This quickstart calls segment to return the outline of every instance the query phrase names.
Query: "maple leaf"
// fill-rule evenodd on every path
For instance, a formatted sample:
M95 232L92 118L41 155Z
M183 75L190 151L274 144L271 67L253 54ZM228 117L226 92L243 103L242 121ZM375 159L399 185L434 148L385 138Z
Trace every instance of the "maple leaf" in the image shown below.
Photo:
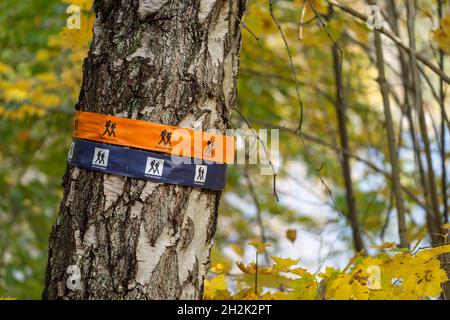
M441 284L447 281L448 279L445 271L440 268L440 264L437 259L433 264L429 263L425 263L417 266L410 270L411 274L410 276L405 278L403 284L402 284L405 289L414 293L418 296L425 297L437 297L440 293L442 291Z
M273 256L271 256L272 259L275 263L274 267L273 267L275 271L280 272L289 272L289 270L292 266L296 265L299 261L299 259L297 260L288 258L284 258Z
M306 275L309 272L305 269L301 268L293 268L295 269L290 269L288 272L302 277Z
M317 292L319 284L316 280L316 276L307 272L304 272L301 278L293 280L289 286L293 289L289 294L290 297L299 300L313 300L317 296Z
M210 300L219 299L230 299L230 293L227 288L227 281L226 277L222 274L210 280L206 279L204 282L204 299Z
M362 271L361 271L353 275L348 274L344 274L339 277L330 284L330 289L334 291L332 295L333 298L339 300L348 300L350 299L365 300L369 299L369 290L367 286L367 275L364 275Z
M236 262L236 264L241 271L247 274L255 275L256 273L256 264L253 262L246 265L244 263L240 262ZM258 274L271 274L273 273L273 269L271 268L258 267Z
M256 265L255 263L251 263L247 265L246 265L242 262L236 262L236 264L241 271L247 274L255 274L256 272Z
M253 240L248 244L256 248L257 252L259 253L263 253L265 252L267 247L271 247L273 245L266 243L261 242L263 241L257 240Z
M438 246L420 251L417 255L419 257L421 257L425 259L438 256L444 253L446 253L450 252L450 244L446 244L448 245L444 245Z

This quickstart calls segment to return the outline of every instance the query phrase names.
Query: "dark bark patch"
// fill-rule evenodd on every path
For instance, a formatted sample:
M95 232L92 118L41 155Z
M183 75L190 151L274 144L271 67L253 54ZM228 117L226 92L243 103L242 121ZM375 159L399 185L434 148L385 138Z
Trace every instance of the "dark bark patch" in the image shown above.
M187 248L191 242L195 234L195 226L191 218L189 217L188 216L187 221L187 222L183 228L180 233L180 237L178 247L179 250L183 250Z
M152 284L150 288L148 288L150 296L154 299L174 299L179 296L181 291L181 287L179 283L178 274L178 262L177 255L176 251L174 247L169 247L166 251L161 257L159 262L152 274L150 282Z

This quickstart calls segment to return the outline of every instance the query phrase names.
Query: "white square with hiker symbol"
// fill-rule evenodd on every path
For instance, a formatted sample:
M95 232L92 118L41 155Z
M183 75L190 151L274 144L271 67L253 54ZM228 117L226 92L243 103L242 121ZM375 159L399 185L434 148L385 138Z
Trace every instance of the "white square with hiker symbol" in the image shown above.
M151 157L147 157L147 161L145 170L145 174L148 175L158 176L162 176L164 164L164 160L162 159L155 158Z
M207 166L205 165L196 165L195 179L193 180L196 182L204 183L206 179L207 170Z
M95 148L94 155L92 162L92 165L96 166L107 167L109 154L109 149Z

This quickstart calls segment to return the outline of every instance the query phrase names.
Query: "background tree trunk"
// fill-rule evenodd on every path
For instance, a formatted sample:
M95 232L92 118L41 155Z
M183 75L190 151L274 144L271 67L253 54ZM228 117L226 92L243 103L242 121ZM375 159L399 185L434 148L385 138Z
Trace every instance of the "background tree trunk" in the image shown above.
M354 248L356 253L360 253L365 255L365 247L361 231L361 226L359 222L358 215L353 187L352 176L350 162L350 156L344 152L338 152L339 158L343 172L343 176L345 185L347 207L346 216L350 223L352 230ZM344 90L342 80L342 60L341 53L337 44L335 43L332 48L334 73L336 90L336 101L335 105L337 115L339 136L341 144L342 150L350 150L346 119L347 119L346 113L347 107L344 95Z
M202 297L203 281L209 266L209 255L216 226L217 214L221 193L172 185L168 185L104 174L68 167L63 180L64 194L58 219L52 230L49 247L49 255L43 299L175 299L179 298L198 299ZM202 121L203 129L216 128L223 132L229 126L230 112L235 103L239 45L239 20L244 10L245 0L134 0L130 1L96 0L94 6L96 17L93 42L83 68L83 84L76 109L193 128L197 120ZM75 264L80 270L81 290L70 290L65 284L71 275L66 268Z
M376 56L376 61L378 72L378 80L383 101L385 120L389 150L389 154L391 166L392 187L395 199L396 205L400 246L404 248L409 248L409 241L407 233L406 218L406 211L402 194L400 179L400 167L393 123L389 97L389 89L385 74L385 65L381 36L379 30L374 30L374 37Z

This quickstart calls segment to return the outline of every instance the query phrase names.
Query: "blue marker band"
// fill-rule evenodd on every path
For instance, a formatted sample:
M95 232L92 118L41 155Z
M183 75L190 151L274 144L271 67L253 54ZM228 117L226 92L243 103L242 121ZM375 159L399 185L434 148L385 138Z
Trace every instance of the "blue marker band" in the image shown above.
M163 183L173 184L215 190L224 190L226 179L226 164L212 163L207 164L200 160L193 159L133 149L106 144L83 140L75 139L71 145L68 156L68 163L74 166L94 171Z

